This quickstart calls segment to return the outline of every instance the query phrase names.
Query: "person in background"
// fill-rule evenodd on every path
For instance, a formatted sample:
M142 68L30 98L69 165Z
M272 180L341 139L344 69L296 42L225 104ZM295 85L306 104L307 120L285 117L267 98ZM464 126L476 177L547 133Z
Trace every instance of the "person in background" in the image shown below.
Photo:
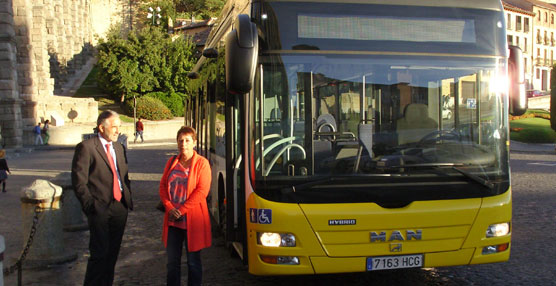
M43 127L42 132L44 135L44 145L48 145L49 137L50 139L49 128L49 120L46 120Z
M41 146L42 145L44 144L43 139L41 135L41 122L40 122L34 127L33 132L35 135L35 145L39 145L39 141Z
M193 149L196 144L197 135L193 128L183 126L177 133L177 141L179 154L170 158L167 162L160 182L159 193L161 201L165 209L162 240L167 250L167 285L181 285L181 262L182 250L184 245L187 254L188 276L188 285L201 285L202 280L201 249L209 247L211 243L211 226L206 199L210 189L211 181L211 170L208 160L200 155Z
M1 149L3 150L0 150L0 182L2 185L2 192L5 193L6 191L6 181L8 177L8 173L12 174L11 173L8 166L6 159L4 158L5 156L5 150Z
M99 115L97 121L98 135L77 144L73 158L71 175L73 188L76 196L81 203L83 212L87 215L90 235L89 246L90 256L88 260L84 282L84 285L112 285L114 278L114 272L128 215L128 210L133 210L133 206L126 154L124 147L117 141L121 123L118 113L107 109Z
M141 118L138 118L138 121L136 123L136 130L134 142L135 144L139 135L141 139L141 143L143 143L144 142L143 135L144 126L141 120Z

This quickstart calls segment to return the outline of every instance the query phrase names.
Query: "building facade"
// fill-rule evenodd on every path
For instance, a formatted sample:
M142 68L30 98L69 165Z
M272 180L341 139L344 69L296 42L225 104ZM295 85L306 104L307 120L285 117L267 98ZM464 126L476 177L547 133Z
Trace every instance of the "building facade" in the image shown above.
M504 9L506 13L506 19L507 39L508 45L514 45L520 47L523 52L526 86L527 89L531 89L533 82L533 60L532 62L533 54L533 32L532 25L535 14L522 8L506 3L504 3Z
M534 34L535 38L534 59L534 70L533 85L535 89L546 90L550 90L550 75L554 61L554 55L556 48L556 42L554 35L556 28L555 23L556 7L552 4L535 1L533 11L535 15L533 23L535 28Z
M556 62L555 56L556 50L556 25L555 21L556 15L556 0L541 1L533 0L504 0L503 3L506 14L506 25L508 37L508 44L519 46L523 51L527 70L525 72L528 90L540 90L545 91L550 90L550 80L552 68Z

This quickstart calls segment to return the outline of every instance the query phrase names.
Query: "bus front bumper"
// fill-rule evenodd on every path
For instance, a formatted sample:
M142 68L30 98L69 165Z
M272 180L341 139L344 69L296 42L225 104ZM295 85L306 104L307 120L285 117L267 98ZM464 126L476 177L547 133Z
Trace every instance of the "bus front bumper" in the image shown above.
M290 275L315 274L362 272L367 271L367 257L322 257L317 256L313 257L298 257L299 261L299 265L291 265L269 264L260 259L249 265L249 273L256 275ZM426 268L450 266L503 262L509 260L510 250L510 246L508 249L499 253L487 254L482 254L482 249L477 248L463 249L455 251L451 251L431 253L425 253L423 256L423 264L422 268Z

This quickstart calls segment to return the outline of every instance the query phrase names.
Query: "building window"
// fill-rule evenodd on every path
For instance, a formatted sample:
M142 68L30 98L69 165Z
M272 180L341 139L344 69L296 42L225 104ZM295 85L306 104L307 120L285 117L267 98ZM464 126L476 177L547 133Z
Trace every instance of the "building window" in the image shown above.
M544 12L545 23L548 23L548 13L546 12Z
M540 69L537 68L536 71L536 79L540 79Z
M524 18L524 32L529 32L529 18Z
M516 29L517 31L521 31L522 29L522 17L520 16L516 16Z
M507 14L507 29L512 29L511 20L511 15L509 14Z
M541 21L541 11L539 10L537 11L538 21Z
M512 45L513 43L513 37L512 35L508 35L507 38L508 45Z
M555 15L551 14L551 19L550 24L554 24L554 16Z
M527 39L525 36L524 41L524 50L523 48L524 52L526 52L528 51Z
M538 44L542 43L542 38L540 33L540 29L537 29L537 42Z

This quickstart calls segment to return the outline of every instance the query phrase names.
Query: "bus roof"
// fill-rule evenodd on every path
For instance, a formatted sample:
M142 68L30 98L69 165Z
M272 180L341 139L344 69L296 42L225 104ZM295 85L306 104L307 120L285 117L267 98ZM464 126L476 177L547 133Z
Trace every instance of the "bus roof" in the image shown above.
M332 3L369 4L401 5L412 6L446 7L463 8L485 9L488 10L502 11L503 7L500 0L340 0L342 1L336 0L266 0L269 2L309 2Z

